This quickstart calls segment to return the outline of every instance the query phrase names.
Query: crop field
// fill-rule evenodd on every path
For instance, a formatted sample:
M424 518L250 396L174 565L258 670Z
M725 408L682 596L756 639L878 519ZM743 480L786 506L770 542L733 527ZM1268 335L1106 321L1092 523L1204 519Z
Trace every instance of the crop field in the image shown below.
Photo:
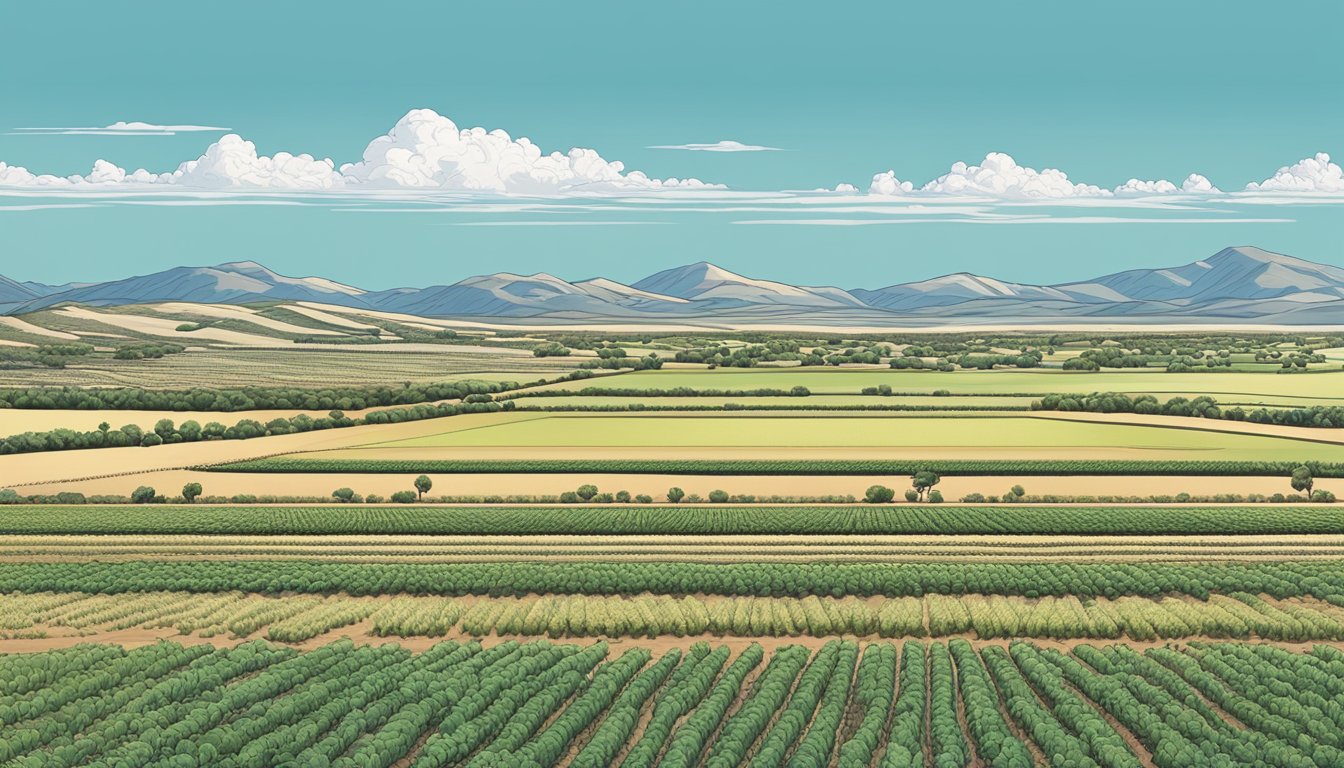
M306 307L200 308L165 304L131 310L62 308L35 319L98 348L12 355L0 381L30 388L0 412L0 431L37 433L0 461L0 766L508 767L750 768L1344 766L1344 513L1344 442L1330 407L1344 405L1344 376L1323 340L1252 340L1221 356L1217 338L1145 367L1066 372L1061 365L1137 358L1145 339L1068 341L1039 360L1026 354L1033 341L921 338L868 352L860 341L669 337L605 339L579 331L456 337L427 322ZM583 366L570 380L501 393L454 391L454 408L344 423L312 403L373 402L371 392L253 394L280 410L167 411L190 396L143 390L382 387L377 403L430 400L420 382L554 380ZM1048 394L1128 392L1285 409L1248 416L1173 409L1030 410ZM160 419L257 423L252 436L210 440L167 427L130 446L77 449L63 430L154 429ZM144 359L114 359L111 349L159 335L199 335L192 348ZM40 390L55 385L131 387L120 399ZM301 402L322 428L292 428ZM975 371L974 356L1002 355L1009 363ZM128 401L156 410L97 410ZM20 321L9 332L39 349ZM355 339L380 327L389 343Z
M302 653L255 640L232 648L159 644L131 650L97 644L5 659L5 697L23 705L5 709L8 735L0 744L0 758L18 766L73 766L94 758L112 765L234 765L429 766L458 765L684 766L1049 764L1074 766L1331 765L1341 760L1332 705L1344 659L1333 647L1301 651L1231 642L1144 649L1122 644L1080 646L1070 652L1026 642L984 646L958 640L862 643L835 640L816 649L789 643L769 651L756 643L739 650L701 642L655 654L640 647L614 653L604 644L577 646L538 641L493 644L441 642L418 654L396 647L336 642ZM65 723L80 717L78 739Z
M298 386L370 386L404 382L443 382L458 379L526 380L562 374L576 366L566 358L535 358L530 354L514 350L453 345L348 345L300 345L294 349L232 347L191 349L185 353L154 360L118 360L108 357L68 362L64 368L27 368L11 370L0 368L0 386L138 387L148 389L177 389L195 387Z
M1246 639L1254 637L1286 642L1344 641L1344 609L1316 600L1264 598L1246 593L1214 594L1203 600L1188 596L1096 598L1084 601L1073 595L1038 599L992 595L932 595L877 599L815 597L800 598L644 595L626 596L551 595L492 599L432 597L269 596L236 592L201 594L177 591L155 591L126 596L67 592L0 595L0 638L70 638L139 629L145 638L204 639L222 637L300 644L336 631L368 641L378 637L480 639L503 637L567 639L591 638L728 637L764 638L849 636L863 638L967 637L989 640L1028 636L1052 640L1123 639L1138 641L1195 638Z
M564 506L432 505L403 506L263 505L46 505L0 506L0 532L10 544L19 536L186 536L205 537L288 536L571 536L656 535L825 536L854 535L895 536L981 535L1150 537L1158 536L1249 536L1344 535L1344 515L1328 505L1221 505L1011 505L904 505L885 508L873 505L575 505Z
M889 385L893 392L928 395L940 389L958 395L1021 395L1104 392L1171 394L1205 393L1233 401L1237 395L1344 400L1344 371L1294 374L1224 372L1200 373L1174 373L1136 369L1118 369L1092 373L1047 369L940 372L841 368L819 369L725 369L699 370L679 369L628 373L602 382L604 386L627 388L668 389L674 388L747 390L761 388L789 389L801 385L818 394L858 394L863 388ZM554 389L580 390L593 384L583 381L552 385Z
M1277 437L1133 424L1071 421L1017 416L959 415L952 419L914 415L888 417L884 414L838 415L819 413L801 416L770 414L737 415L507 414L494 424L370 446L395 450L422 448L506 448L536 451L539 459L550 448L758 448L766 459L774 450L794 448L882 448L891 456L933 459L984 458L1007 451L1023 459L1063 459L1085 457L1116 459L1237 461L1344 461L1344 444L1327 445Z

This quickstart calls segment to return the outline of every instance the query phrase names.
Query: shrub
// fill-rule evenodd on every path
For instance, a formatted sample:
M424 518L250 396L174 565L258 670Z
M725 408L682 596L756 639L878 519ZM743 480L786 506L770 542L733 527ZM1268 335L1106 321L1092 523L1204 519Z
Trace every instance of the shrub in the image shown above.
M560 494L559 499L560 503L578 503L580 499L577 493L573 491L566 491Z
M919 494L912 488L904 491L904 497L907 502L915 502L919 500Z
M577 496L584 501L588 501L594 498L598 493L598 488L594 485L590 484L580 485L576 492Z
M418 498L417 494L413 491L397 491L390 495L390 501L394 503L407 504L416 502Z
M131 500L133 503L140 504L152 503L155 499L157 495L155 488L147 486L140 486L133 491L131 495Z
M336 500L344 503L348 503L352 501L355 495L354 491L350 488L346 487L335 489L331 494Z
M384 498L380 495L376 494L368 494L365 498L365 502L371 504L379 504L384 502Z
M711 491L708 496L708 500L712 503L720 504L729 502L729 494L725 491L717 489Z
M980 493L971 493L962 497L961 500L964 503L982 503L986 501L986 499L984 495Z
M615 495L615 501L619 503L631 503L631 494L625 490L620 490Z
M1323 489L1317 489L1312 492L1310 498L1312 502L1328 503L1332 503L1336 501L1336 496L1330 491Z
M646 494L640 494L635 497L635 502L641 504L651 504L653 501L652 497ZM0 492L0 503L3 503L3 494Z
M931 490L928 495L928 501L931 503L943 503L944 498L941 492L937 490Z
M880 485L873 485L866 490L864 499L868 503L889 503L893 501L895 497L895 491L891 488Z
M678 503L685 498L685 492L679 487L671 487L667 493L667 498L670 503Z

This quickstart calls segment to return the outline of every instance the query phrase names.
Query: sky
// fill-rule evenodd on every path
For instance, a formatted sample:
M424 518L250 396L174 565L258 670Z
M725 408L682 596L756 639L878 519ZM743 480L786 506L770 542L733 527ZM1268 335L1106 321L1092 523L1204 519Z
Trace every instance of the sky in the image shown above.
M1024 282L1060 282L1124 269L1185 264L1232 245L1250 245L1344 267L1344 45L1344 4L1334 0L1199 3L952 0L937 3L607 2L472 4L73 2L6 4L0 25L0 275L54 283L111 279L167 268L251 259L288 274L319 274L371 289L444 283L494 270L633 280L668 267L705 259L745 274L799 283L865 288L966 271Z

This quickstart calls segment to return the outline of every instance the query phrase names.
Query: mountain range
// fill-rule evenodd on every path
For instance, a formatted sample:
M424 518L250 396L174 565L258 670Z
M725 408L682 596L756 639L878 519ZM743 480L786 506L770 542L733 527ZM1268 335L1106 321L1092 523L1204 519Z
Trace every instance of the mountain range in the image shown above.
M596 319L621 321L711 319L748 324L785 322L822 325L890 322L902 318L926 322L952 319L960 323L1052 320L1151 322L1241 322L1344 325L1344 269L1245 246L1227 248L1206 258L1177 267L1129 270L1082 281L1045 285L1016 283L964 273L872 289L802 286L745 277L704 261L661 271L628 285L601 277L572 282L544 273L525 275L501 273L471 277L449 285L369 291L320 277L287 278L249 260L210 267L181 267L115 281L51 286L0 277L0 314L22 314L67 303L108 306L172 301L223 304L305 301L432 317L524 319L545 322Z

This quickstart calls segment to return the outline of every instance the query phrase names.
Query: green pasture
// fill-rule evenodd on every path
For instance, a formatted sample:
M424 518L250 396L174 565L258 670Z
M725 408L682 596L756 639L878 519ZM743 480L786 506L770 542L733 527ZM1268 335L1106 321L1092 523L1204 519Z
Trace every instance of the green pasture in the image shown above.
M1235 372L1176 373L1147 369L1122 369L1092 373L1046 369L943 372L881 369L808 368L740 369L680 369L637 372L560 384L555 387L576 390L591 386L637 389L667 389L676 388L739 390L766 388L787 389L802 385L816 394L858 394L864 387L890 386L895 393L930 394L937 390L976 395L1114 392L1151 393L1160 396L1205 392L1220 400L1232 400L1231 395L1327 399L1344 403L1344 371L1288 374Z
M756 448L766 457L775 449L804 448L886 448L895 456L995 456L1147 458L1157 460L1235 460L1344 461L1344 446L1277 437L1144 425L1059 420L1019 416L958 415L952 418L905 415L894 418L871 413L863 416L746 414L681 415L670 413L652 415L551 413L547 414L513 414L495 421L476 420L474 428L368 446L376 448L520 448L524 449L575 448Z

